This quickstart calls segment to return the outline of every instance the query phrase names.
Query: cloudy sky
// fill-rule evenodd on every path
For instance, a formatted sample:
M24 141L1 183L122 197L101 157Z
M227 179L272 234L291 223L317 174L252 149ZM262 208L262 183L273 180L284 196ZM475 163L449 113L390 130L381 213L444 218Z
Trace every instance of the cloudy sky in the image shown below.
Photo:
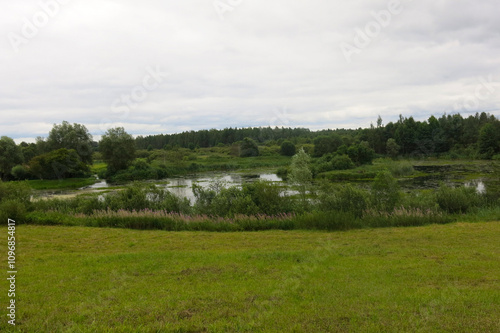
M385 123L396 120L400 114L422 120L434 115L459 112L465 116L482 110L500 116L500 5L498 0L379 0L332 1L328 0L271 1L257 0L191 0L181 1L159 0L24 0L2 2L0 22L0 135L12 136L18 142L46 135L53 125L64 120L85 124L96 139L110 127L121 126L134 135L142 135L224 127L271 126L307 127L312 129L367 127L380 115Z

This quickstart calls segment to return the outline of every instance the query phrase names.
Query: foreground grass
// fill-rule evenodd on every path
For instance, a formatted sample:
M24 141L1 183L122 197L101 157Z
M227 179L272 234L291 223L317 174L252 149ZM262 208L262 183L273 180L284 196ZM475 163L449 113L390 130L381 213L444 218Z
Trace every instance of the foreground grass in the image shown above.
M459 223L411 228L370 229L331 233L300 231L280 231L225 233L145 231L72 227L20 226L17 230L18 279L17 283L18 325L14 331L6 323L6 316L2 315L0 331L41 332L235 332L403 332L492 332L500 330L500 269L499 222L484 223ZM7 292L1 292L1 304L7 304ZM0 288L4 291L8 290L5 279L1 279ZM0 237L6 239L7 228L1 228ZM0 250L6 254L6 242L1 242Z

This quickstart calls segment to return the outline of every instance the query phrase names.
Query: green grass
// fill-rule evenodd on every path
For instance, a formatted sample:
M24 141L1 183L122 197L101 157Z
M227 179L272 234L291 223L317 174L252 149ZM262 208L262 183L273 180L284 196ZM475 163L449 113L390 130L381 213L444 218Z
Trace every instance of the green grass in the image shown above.
M56 189L60 190L67 189L75 189L91 185L98 181L93 177L91 178L73 178L58 180L28 180L27 182L30 187L35 190L45 190Z
M7 326L5 315L0 322L0 332L312 332L496 332L500 329L500 274L498 237L500 230L500 222L484 223L461 223L405 228L368 229L334 233L295 231L281 231L226 233L145 231L75 227L19 226L16 233L18 269L17 292L17 328L13 330ZM7 280L0 278L0 304L7 304ZM6 239L7 228L1 228L0 239ZM0 252L7 253L5 241L0 243Z

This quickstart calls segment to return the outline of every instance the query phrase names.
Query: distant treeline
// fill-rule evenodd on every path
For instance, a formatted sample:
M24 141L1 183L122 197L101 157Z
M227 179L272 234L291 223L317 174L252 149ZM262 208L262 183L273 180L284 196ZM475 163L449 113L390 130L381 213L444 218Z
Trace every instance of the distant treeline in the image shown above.
M344 145L348 146L364 141L378 154L429 155L444 153L454 151L460 154L478 153L489 159L495 154L500 153L500 121L493 115L483 112L465 118L458 114L448 115L444 114L439 118L432 116L424 121L415 121L413 117L405 117L401 116L397 122L390 122L384 126L381 116L377 119L377 123L369 128L324 130L314 131L304 128L267 127L263 128L227 128L220 130L215 129L184 132L176 134L162 134L136 137L136 144L138 149L167 149L177 147L187 148L212 147L219 145L229 145L239 142L248 137L262 144L272 142L279 144L285 139L297 144L312 143L329 146L323 153L335 152L339 146ZM394 140L393 145L390 139Z

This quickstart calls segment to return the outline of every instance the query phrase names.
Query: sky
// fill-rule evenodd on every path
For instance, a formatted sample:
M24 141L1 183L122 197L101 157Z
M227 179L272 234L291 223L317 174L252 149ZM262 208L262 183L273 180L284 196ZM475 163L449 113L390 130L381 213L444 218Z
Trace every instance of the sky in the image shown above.
M311 129L368 127L381 116L384 124L398 119L399 115L424 120L433 115L460 113L465 116L484 111L499 117L500 112L500 3L496 0L376 0L333 1L329 0L275 1L253 0L193 0L181 1L159 0L25 0L21 1L3 1L0 13L0 119L0 134L31 143L38 136L46 137L52 126L63 121L84 124L96 140L109 128L121 126L133 136L216 128L262 126L306 127Z

